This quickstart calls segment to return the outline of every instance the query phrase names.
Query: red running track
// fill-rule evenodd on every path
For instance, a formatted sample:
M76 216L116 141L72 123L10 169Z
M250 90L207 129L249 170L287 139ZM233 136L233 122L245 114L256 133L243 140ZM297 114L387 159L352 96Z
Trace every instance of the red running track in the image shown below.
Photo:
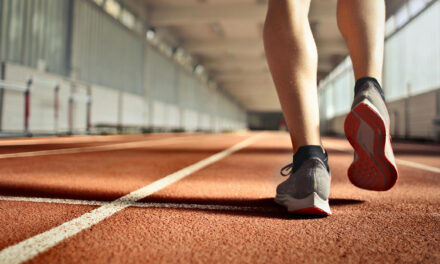
M355 263L440 262L440 146L432 144L394 143L400 176L398 183L392 190L385 192L364 191L351 185L345 175L353 154L347 141L336 138L326 138L324 142L329 152L332 177L331 204L333 215L326 218L303 218L289 215L272 201L276 185L284 179L279 176L279 169L291 160L288 135L284 133L262 133L200 134L155 134L149 135L13 140L0 140L2 147L0 157L0 262L63 263L207 263L294 263L324 263L347 262ZM217 160L177 181L130 201L122 207L111 201L146 186L154 186L159 180L244 141L250 144ZM84 216L98 217L103 210L115 210L105 217L71 235L65 235L73 228L87 220ZM37 240L52 230L59 232L47 239ZM44 155L38 150L56 150ZM53 237L65 234L55 243ZM75 147L77 152L64 152ZM31 152L32 156L19 156ZM18 152L16 157L6 156Z

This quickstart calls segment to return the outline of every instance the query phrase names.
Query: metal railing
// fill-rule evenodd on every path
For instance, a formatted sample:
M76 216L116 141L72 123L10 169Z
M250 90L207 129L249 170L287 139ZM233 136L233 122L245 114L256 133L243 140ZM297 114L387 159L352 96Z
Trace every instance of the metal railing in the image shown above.
M3 126L3 103L5 96L4 91L13 91L24 94L24 114L23 118L24 122L23 130L24 134L29 136L32 135L30 129L31 107L31 96L39 91L32 90L36 87L41 87L53 88L53 109L54 127L53 129L55 134L59 134L60 106L60 83L57 81L49 79L45 79L37 76L28 77L26 82L20 82L4 80L0 80L0 132L4 131ZM82 102L86 103L87 110L86 111L86 131L90 133L91 127L91 114L92 100L90 94L90 87L87 85L88 94L86 95L78 93L71 93L75 84L70 81L70 95L68 101L68 132L69 134L73 133L74 127L74 122L73 118L74 114L74 102Z
M25 83L16 82L0 80L0 88L2 96L1 98L3 101L4 95L4 90L7 90L19 92L23 93L24 97L24 131L27 135L29 133L29 129L30 109L30 91L32 83L32 79L27 79L29 80ZM2 120L0 117L0 132L2 129ZM1 109L0 109L1 112L3 110Z

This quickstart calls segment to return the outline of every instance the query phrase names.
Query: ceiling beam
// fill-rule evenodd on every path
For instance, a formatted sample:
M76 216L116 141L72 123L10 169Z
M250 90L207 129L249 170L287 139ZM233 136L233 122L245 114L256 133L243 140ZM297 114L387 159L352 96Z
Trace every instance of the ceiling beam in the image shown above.
M264 21L267 8L265 4L260 4L256 3L227 3L215 4L203 3L168 6L156 6L150 14L149 23L154 26L166 26L201 23L206 23L231 20L242 21L249 21L262 22ZM310 20L320 19L328 17L334 17L333 13L329 12L328 8L315 8L309 15ZM336 9L332 4L331 9ZM329 6L328 4L324 6Z
M221 86L224 87L226 89L228 89L231 93L244 94L250 94L256 91L261 92L259 93L265 92L268 94L276 94L276 92L275 88L273 84L271 85L267 84L269 85L262 86L264 85L250 85L230 86Z
M229 40L196 40L186 41L181 44L188 52L205 54L203 53L215 54L228 52L235 53L249 53L264 54L264 48L263 43L261 39L231 39ZM325 53L338 54L342 54L343 55L349 53L345 43L342 40L338 39L327 40L323 39L318 39L317 43L318 45L318 53L321 55Z
M227 87L242 86L267 86L271 85L273 86L274 84L271 77L267 76L268 77L254 78L248 78L223 81L219 81L219 85Z
M208 52L231 51L231 50L236 51L246 51L250 50L263 51L264 50L262 39L232 39L230 40L220 40L190 41L183 42L182 45L188 52L201 52L199 51Z
M243 73L222 73L214 75L214 79L221 82L225 82L232 81L230 82L239 81L245 81L249 80L256 81L265 81L270 80L271 82L271 77L269 73L270 72L247 72Z
M204 4L190 5L166 7L156 7L151 14L150 20L149 22L154 26L164 26L188 24L201 23L206 23L225 20L242 20L260 21L264 20L266 9L266 5L256 4L235 3L231 4Z
M230 58L237 57L260 57L264 55L264 50L262 49L236 49L224 50L221 49L217 50L199 50L190 52L190 53L201 56L214 58L215 57L219 58L224 57L232 57Z
M228 75L242 75L243 73L256 74L269 74L269 69L267 63L263 58L259 60L252 61L246 62L247 61L234 63L234 61L231 62L225 61L218 63L202 63L206 68L210 70L211 74L213 74L214 78L218 77L219 80L228 80L230 79ZM334 68L334 64L327 60L320 60L318 66L318 72L330 72ZM236 78L232 78L233 80L238 79Z
M232 63L222 64L206 64L202 63L206 68L215 73L220 72L235 72L256 71L263 71L268 70L267 62L263 61L262 62L255 64L244 63L236 64Z
M204 59L202 63L208 67L221 67L233 64L234 65L238 65L242 66L267 64L265 56L261 55L262 56L255 56L251 57L247 56L239 57L229 57L227 58L223 57L212 59Z

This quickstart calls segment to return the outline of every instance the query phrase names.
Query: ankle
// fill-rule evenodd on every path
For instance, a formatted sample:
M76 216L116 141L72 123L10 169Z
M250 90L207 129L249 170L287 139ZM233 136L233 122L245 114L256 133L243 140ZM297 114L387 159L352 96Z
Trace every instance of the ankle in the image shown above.
M328 171L329 171L328 161L328 157L327 153L324 148L320 145L303 145L298 148L293 157L293 161L295 168L297 168L301 167L302 163L308 160L313 158L317 158L321 160L325 165Z
M383 100L385 101L384 91L383 90L377 79L376 79L372 77L366 76L361 78L360 78L356 81L355 88L355 95L363 88L365 83L371 83L377 90L380 94Z

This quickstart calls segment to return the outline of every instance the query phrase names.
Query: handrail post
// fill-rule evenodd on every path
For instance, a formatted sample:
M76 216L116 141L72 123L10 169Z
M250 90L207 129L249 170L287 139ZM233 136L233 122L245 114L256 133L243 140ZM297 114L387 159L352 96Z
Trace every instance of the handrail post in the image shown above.
M91 132L91 110L92 104L91 93L91 89L89 85L88 89L87 102L87 109L86 126L86 132L89 133Z
M24 131L26 135L29 135L29 128L30 110L30 91L32 84L32 77L30 77L27 82L26 85L26 89L24 93L24 98L25 102L24 109Z
M69 99L68 106L68 123L69 129L68 127L68 132L71 136L73 133L73 99L72 95Z
M0 86L0 133L3 129L3 113L4 95L4 90L5 90L3 86ZM5 62L2 61L0 65L0 80L2 80L2 82L5 78Z
M3 108L4 94L4 90L3 86L0 86L0 132L2 131L3 125Z
M71 135L73 134L73 98L74 88L73 90L73 85L74 84L70 83L70 94L68 104L68 134Z
M54 89L54 127L55 133L58 133L59 125L59 93L60 87L57 83Z

